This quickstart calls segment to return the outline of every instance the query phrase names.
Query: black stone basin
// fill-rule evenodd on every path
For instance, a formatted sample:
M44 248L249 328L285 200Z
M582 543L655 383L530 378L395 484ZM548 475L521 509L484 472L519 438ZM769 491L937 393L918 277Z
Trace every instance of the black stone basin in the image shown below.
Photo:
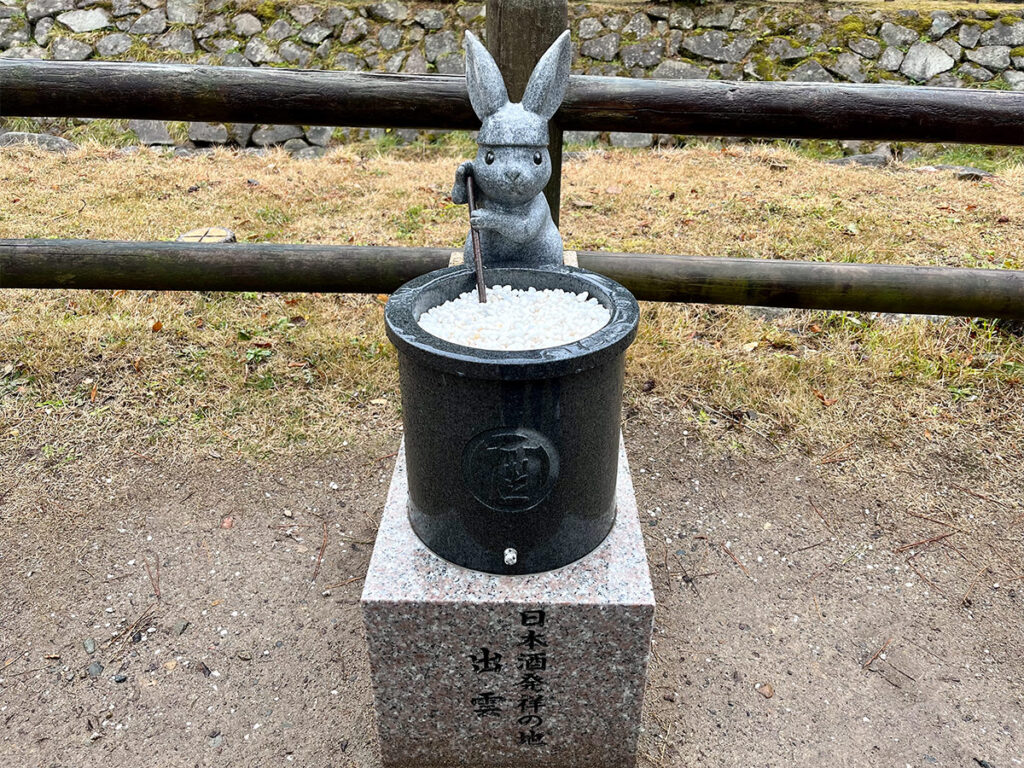
M409 518L414 531L433 552L457 565L495 574L527 574L559 568L584 556L600 544L614 525L622 391L625 351L636 335L639 311L635 298L623 286L601 275L572 267L550 269L498 268L487 270L487 285L588 292L612 312L610 322L596 333L573 343L538 350L504 351L476 349L447 342L422 329L417 320L424 311L476 288L473 273L461 266L435 271L410 281L393 294L385 309L386 332L398 351L409 486Z

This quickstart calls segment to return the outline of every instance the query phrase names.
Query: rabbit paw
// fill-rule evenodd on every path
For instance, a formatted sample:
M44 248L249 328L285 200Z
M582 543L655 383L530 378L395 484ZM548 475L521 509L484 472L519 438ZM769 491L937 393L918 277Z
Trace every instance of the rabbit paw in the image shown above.
M468 199L466 188L466 176L473 176L473 163L469 161L461 163L456 172L455 181L451 195L453 203L460 204L466 204Z
M477 230L496 230L500 229L501 223L501 217L497 214L491 211L484 209L475 209L470 216L470 221L471 227Z

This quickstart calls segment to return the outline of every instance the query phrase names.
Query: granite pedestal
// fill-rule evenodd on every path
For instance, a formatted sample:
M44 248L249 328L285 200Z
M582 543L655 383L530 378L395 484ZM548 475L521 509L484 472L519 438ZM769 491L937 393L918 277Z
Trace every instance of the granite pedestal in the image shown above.
M500 576L468 570L441 560L422 544L408 523L404 445L399 454L361 599L368 643L382 756L385 767L444 768L523 765L535 768L625 768L634 764L655 607L648 566L625 450L620 447L616 523L606 540L588 556L557 571L523 576Z

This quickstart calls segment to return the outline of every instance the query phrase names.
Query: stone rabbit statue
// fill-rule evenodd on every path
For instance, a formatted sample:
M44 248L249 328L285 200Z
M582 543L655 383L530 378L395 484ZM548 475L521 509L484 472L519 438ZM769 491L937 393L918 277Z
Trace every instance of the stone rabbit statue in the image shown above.
M475 160L462 163L456 173L451 199L458 204L467 203L466 176L473 176L476 208L471 216L471 226L479 232L483 262L486 267L551 267L563 264L563 245L543 192L551 173L547 122L556 112L566 93L571 62L570 36L567 30L552 45L540 59L530 77L521 103L510 103L500 70L483 44L470 32L465 33L467 86L473 109L482 122L478 137L478 151ZM472 268L474 262L471 240L467 235L464 262Z

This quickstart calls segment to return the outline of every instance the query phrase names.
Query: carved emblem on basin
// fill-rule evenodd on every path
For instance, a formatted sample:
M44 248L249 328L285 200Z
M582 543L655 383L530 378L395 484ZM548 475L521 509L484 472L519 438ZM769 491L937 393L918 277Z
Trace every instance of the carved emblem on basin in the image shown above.
M490 509L501 512L521 512L536 506L548 496L558 476L559 465L557 451L550 441L540 433L525 427L490 429L477 435L468 442L463 453L462 466L464 482L475 498Z

